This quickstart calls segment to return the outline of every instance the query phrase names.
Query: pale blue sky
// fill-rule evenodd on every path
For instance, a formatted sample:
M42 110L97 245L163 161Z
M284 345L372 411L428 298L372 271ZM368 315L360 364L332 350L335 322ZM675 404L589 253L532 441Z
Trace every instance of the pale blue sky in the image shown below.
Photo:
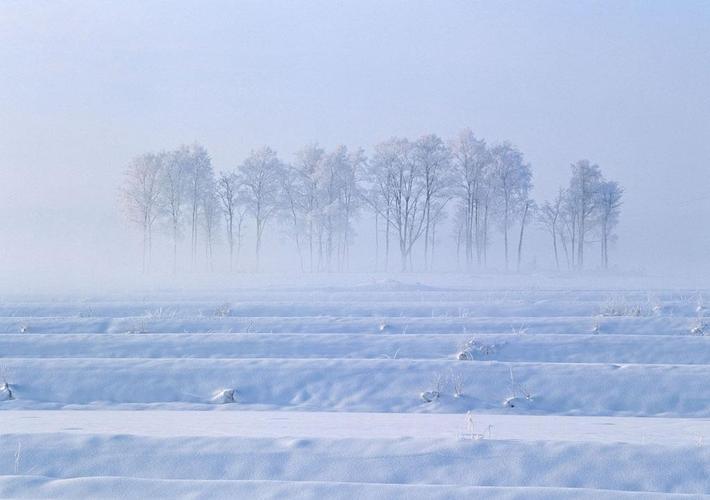
M585 157L600 164L607 176L621 181L627 192L619 249L628 265L636 259L644 265L671 263L708 268L710 204L710 1L420 2L369 1L347 2L19 1L0 1L0 232L5 264L29 259L26 247L54 246L66 254L80 248L106 249L106 234L119 239L125 232L116 213L116 185L128 160L137 153L198 140L208 147L217 168L233 168L251 148L268 143L287 159L303 144L317 140L326 147L341 143L368 148L393 135L417 136L430 131L449 138L465 126L491 141L508 139L520 147L534 166L537 197L549 196L567 179L569 162ZM34 228L39 219L45 220L41 233ZM95 228L109 226L99 235Z

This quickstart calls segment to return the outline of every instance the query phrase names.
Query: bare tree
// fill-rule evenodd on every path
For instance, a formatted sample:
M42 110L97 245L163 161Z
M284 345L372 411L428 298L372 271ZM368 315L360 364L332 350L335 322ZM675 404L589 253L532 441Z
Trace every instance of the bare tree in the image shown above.
M565 193L561 188L555 198L551 201L546 201L542 206L538 212L537 217L539 224L551 234L556 267L559 272L560 268L558 246L558 237L561 227L561 219Z
M449 169L450 165L450 153L446 145L438 136L431 134L422 137L414 143L413 148L414 160L417 164L416 168L423 178L424 188L424 268L428 270L430 265L429 258L432 228L435 217L439 215L446 203L442 198L446 198L445 191L451 180Z
M598 202L597 200L599 222L601 237L601 259L603 268L608 270L608 243L614 228L618 222L622 202L623 190L617 182L611 181L602 181L599 186L598 193Z
M304 178L296 168L290 165L284 167L281 179L281 188L284 195L286 208L283 212L284 219L296 246L299 262L300 271L304 272L304 264L301 245L302 239L302 235L306 230L304 222L306 217L305 215L306 211L305 207L306 203Z
M345 149L345 161L338 162L338 167L335 172L337 179L340 218L339 270L344 270L349 267L350 249L352 243L353 229L353 220L357 216L362 196L359 182L366 160L363 149L358 149L353 152L349 152Z
M212 177L207 180L205 187L202 193L202 197L200 205L205 238L205 257L207 270L214 271L214 242L216 238L219 219L220 206L216 190L216 180Z
M125 174L125 180L121 192L124 208L130 220L140 226L143 236L142 271L147 272L150 268L152 257L152 236L154 224L160 213L160 178L163 165L161 156L152 153L148 153L135 158L130 164Z
M191 250L192 264L195 265L198 251L198 236L200 221L199 219L201 206L205 196L205 190L211 187L210 183L214 176L209 155L204 147L198 144L195 144L189 148L187 166L188 164L188 194L191 211Z
M365 178L367 185L362 191L363 199L371 209L375 218L375 270L378 270L379 254L379 218L384 219L385 229L384 271L387 271L389 266L390 236L392 225L390 216L392 212L393 196L394 168L386 155L381 155L373 161L368 162L366 166Z
M391 177L391 181L388 186L391 198L391 209L388 213L379 208L380 215L386 217L397 232L398 236L402 271L411 268L411 255L413 246L422 235L426 216L425 206L426 186L423 176L414 157L413 145L406 139L395 138L375 146L373 161L381 170Z
M245 212L243 200L240 191L241 188L237 174L233 172L226 173L222 172L218 177L216 190L222 212L224 216L229 250L229 266L230 272L234 270L235 242L235 236L234 227L236 221L237 229L236 241L237 251L237 265L238 262L241 244L241 229Z
M320 164L324 161L325 151L316 144L306 146L296 154L296 163L294 167L297 173L297 182L295 186L300 188L300 193L296 193L301 199L301 203L297 205L300 212L300 217L303 221L308 241L309 261L309 269L311 273L315 270L314 259L314 247L317 235L320 234L319 226L320 222L319 216L320 212L320 188L318 174L321 168Z
M517 265L516 270L520 273L522 258L522 253L524 233L526 227L528 223L534 216L536 209L536 205L534 201L526 196L521 202L522 206L520 211L521 215L520 222L520 229L517 254Z
M568 194L570 198L569 203L572 210L577 231L576 240L576 262L579 269L584 267L584 250L587 233L593 229L591 222L598 200L598 192L602 177L599 166L591 163L587 160L581 160L571 165L572 173Z
M501 208L500 218L504 237L505 269L509 270L509 241L508 234L515 214L524 207L531 184L532 175L529 165L524 162L522 153L507 142L492 149L492 153L494 164L493 176L495 189L500 198Z
M474 243L475 244L477 264L481 266L483 254L483 214L487 204L487 196L489 188L491 161L491 156L484 140L478 140L470 129L464 129L450 145L456 194L463 209L461 216L463 220L463 238L465 242L466 258L466 266L469 271L473 260Z
M343 146L338 146L335 150L325 155L322 161L318 163L315 175L319 204L318 218L319 226L318 238L319 250L319 269L331 271L335 240L340 228L339 212L340 182L338 171L346 167L342 166L347 162L347 149Z
M280 181L283 168L275 152L268 147L263 147L252 152L248 158L240 165L238 173L240 183L244 188L244 199L249 211L254 218L256 235L255 247L256 257L255 270L259 270L263 234L266 225L281 205L280 188Z
M190 153L185 145L176 150L163 153L165 159L160 182L161 195L163 208L166 213L170 225L173 247L173 273L177 273L177 258L178 246L183 220L183 212L188 184Z

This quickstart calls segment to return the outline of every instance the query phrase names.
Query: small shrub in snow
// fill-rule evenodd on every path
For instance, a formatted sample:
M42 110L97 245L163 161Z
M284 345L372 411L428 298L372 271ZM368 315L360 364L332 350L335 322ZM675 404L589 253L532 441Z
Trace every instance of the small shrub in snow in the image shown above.
M511 395L503 401L503 405L510 408L514 408L520 406L525 403L532 401L532 395L526 388L516 382L512 367L509 368L510 378L510 387Z
M141 320L137 321L139 320L133 322L127 333L132 334L140 334L147 333L146 327L145 325L145 321Z
M485 344L473 339L471 339L461 346L459 351L455 357L459 360L472 360L492 355L495 351L495 345Z
M435 401L439 399L443 383L443 378L440 374L436 374L433 383L434 389L420 393L420 398L428 403Z
M600 312L601 315L607 317L637 317L650 315L645 308L638 304L630 304L622 297L611 297L602 308Z
M463 377L460 372L450 372L450 380L453 391L454 398L460 398L464 395L463 391L464 383Z
M601 326L599 321L596 321L592 329L592 334L594 335L598 335L601 331Z
M690 333L693 335L704 336L706 326L703 321L699 320L692 325L691 326Z
M236 389L223 389L216 392L211 399L211 402L217 404L228 404L236 402Z
M426 402L429 403L439 399L440 395L441 394L437 391L425 391L420 394L421 399Z
M524 324L519 325L511 327L513 333L517 335L522 335L526 334L528 330L528 326Z
M400 349L398 348L393 354L392 356L385 354L381 356L385 359L389 359L396 360L398 357Z
M214 315L217 317L226 317L230 316L231 312L231 305L228 303L224 303L216 307Z
M698 315L700 316L704 314L707 309L707 308L704 304L704 299L702 294L698 294L698 296L696 300L696 306L695 310Z
M8 401L14 399L14 395L11 387L7 380L4 369L0 369L0 401Z
M484 435L480 433L475 432L475 424L473 415L469 410L466 414L466 421L467 433L463 437L473 440L479 440L484 439ZM489 425L489 433L491 427Z

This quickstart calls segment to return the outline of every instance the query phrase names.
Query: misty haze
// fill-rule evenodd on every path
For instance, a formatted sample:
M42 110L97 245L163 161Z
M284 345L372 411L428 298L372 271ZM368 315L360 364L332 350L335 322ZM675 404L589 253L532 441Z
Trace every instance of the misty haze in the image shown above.
M699 498L710 495L710 229L710 4L693 1L375 2L13 1L0 2L0 498Z

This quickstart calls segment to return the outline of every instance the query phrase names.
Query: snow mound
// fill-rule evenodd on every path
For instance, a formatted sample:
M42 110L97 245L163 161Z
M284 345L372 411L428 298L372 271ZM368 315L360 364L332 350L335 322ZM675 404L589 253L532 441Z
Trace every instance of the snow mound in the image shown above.
M420 398L424 401L428 403L435 401L439 399L440 395L439 391L425 391L420 394Z
M532 397L527 396L529 397L510 396L503 401L503 406L509 408L530 408L532 404Z
M14 396L11 387L6 383L2 383L0 386L0 401L6 401L13 400Z
M223 389L214 393L214 394L210 401L215 404L227 404L236 403L236 389Z

